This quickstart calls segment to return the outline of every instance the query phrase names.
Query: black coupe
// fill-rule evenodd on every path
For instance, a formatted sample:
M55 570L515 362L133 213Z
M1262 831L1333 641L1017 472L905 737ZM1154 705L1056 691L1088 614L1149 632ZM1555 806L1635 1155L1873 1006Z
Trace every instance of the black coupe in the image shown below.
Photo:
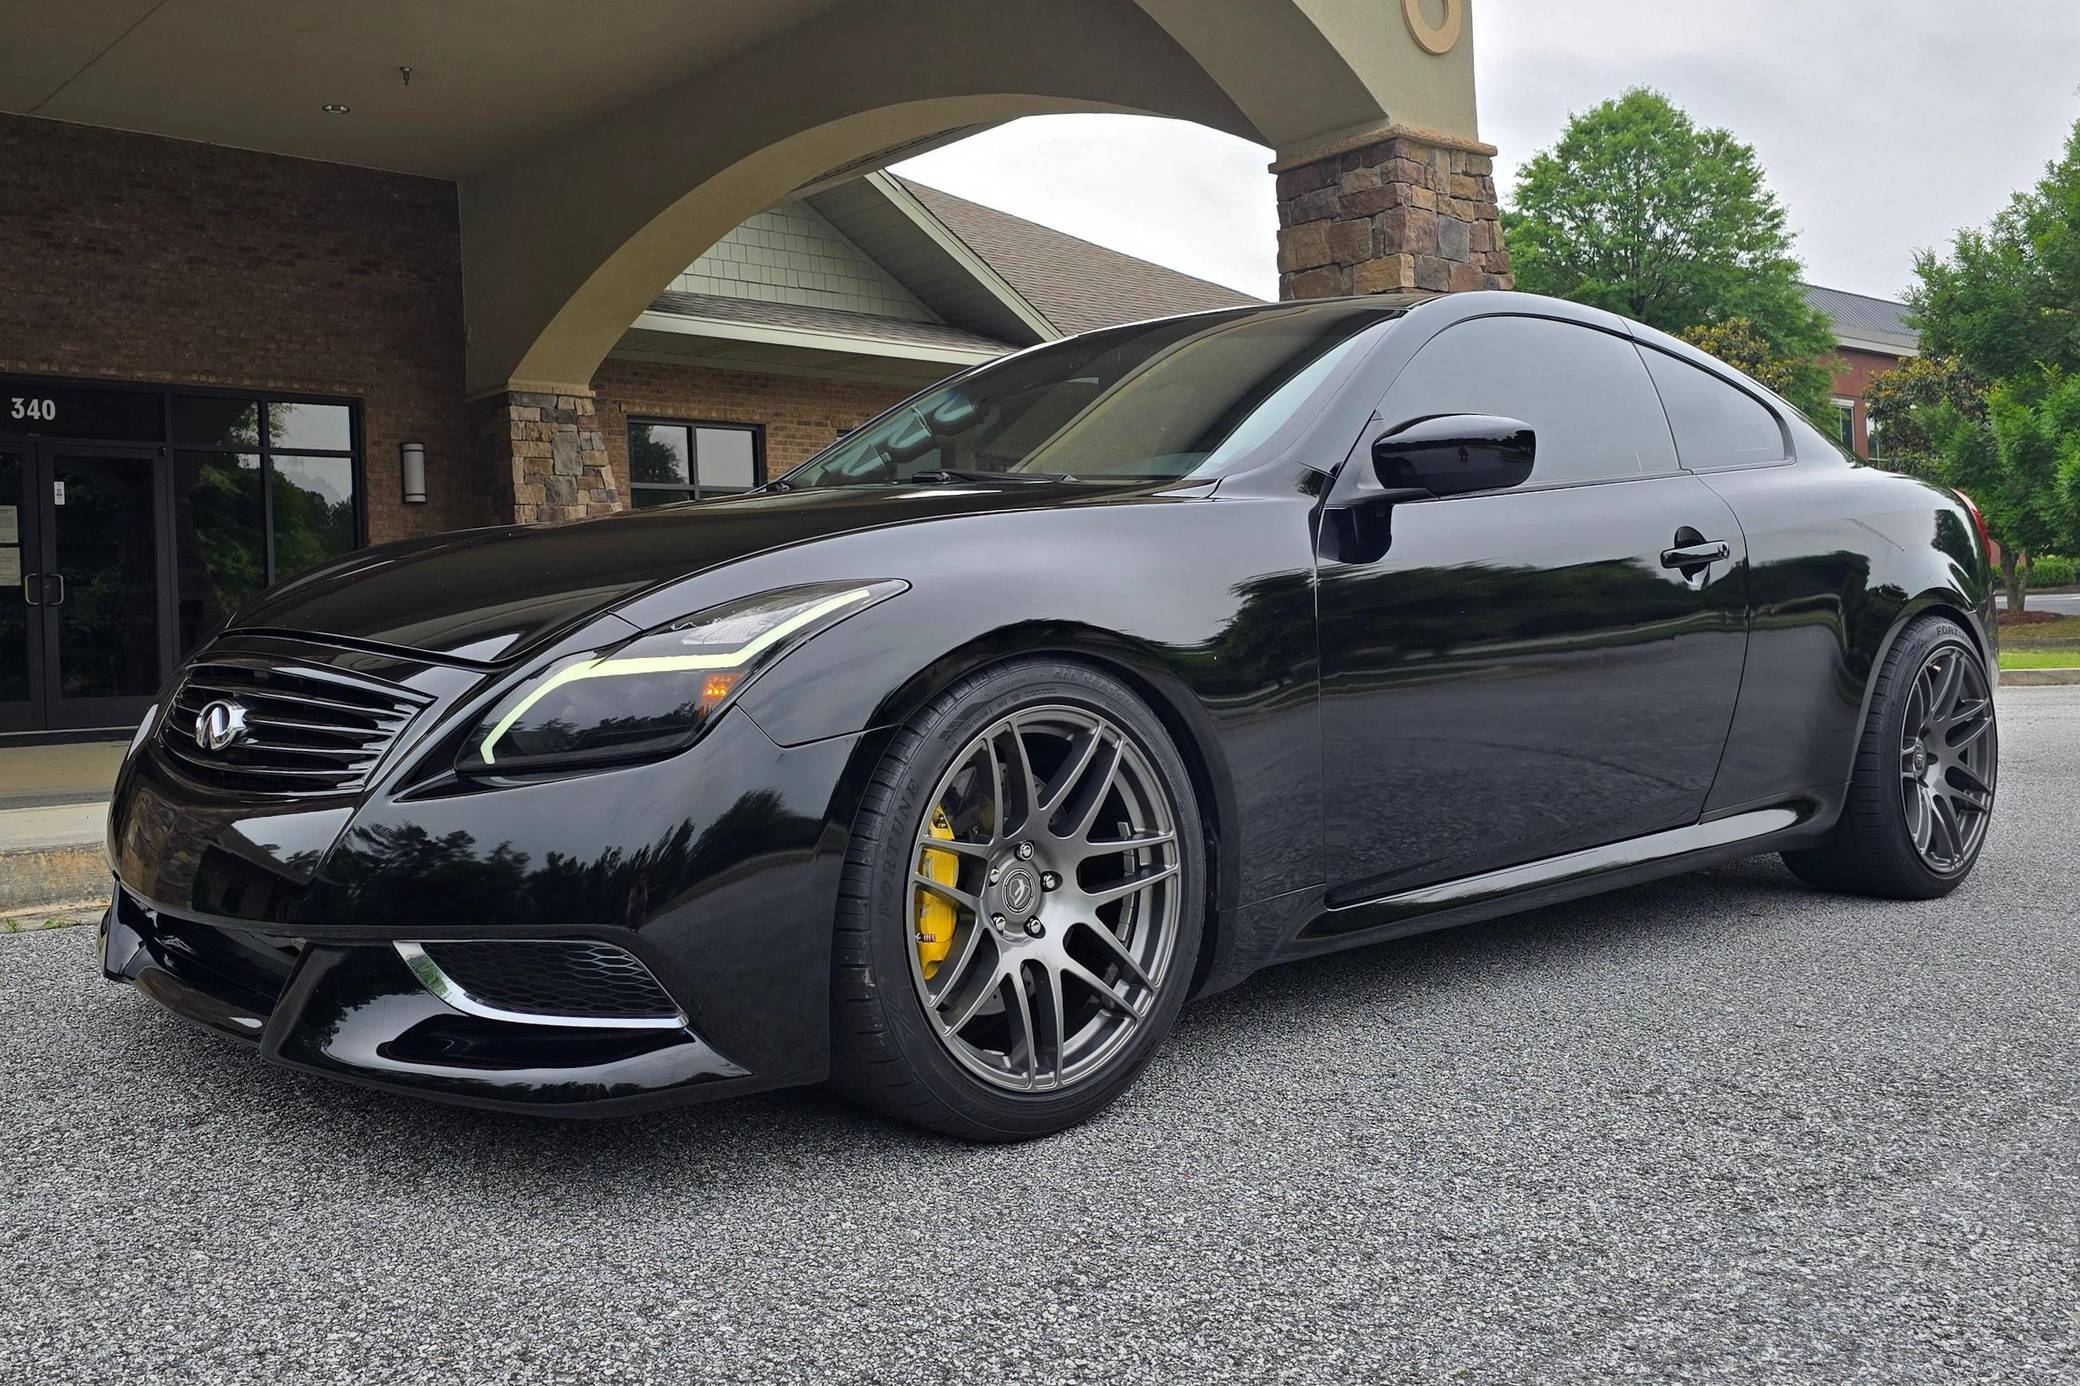
M547 1113L598 1114L824 1080L892 1115L973 1139L1029 1138L1086 1118L1122 1093L1184 1005L1274 962L1468 921L1768 851L1816 887L1907 898L1946 893L1973 869L1995 793L1994 630L1987 536L1964 496L1859 464L1756 383L1667 336L1597 311L1523 295L1479 293L1295 303L1141 323L1039 346L917 395L754 494L559 526L491 528L368 550L260 596L183 666L137 733L112 805L116 892L103 926L104 971L287 1066L432 1097Z

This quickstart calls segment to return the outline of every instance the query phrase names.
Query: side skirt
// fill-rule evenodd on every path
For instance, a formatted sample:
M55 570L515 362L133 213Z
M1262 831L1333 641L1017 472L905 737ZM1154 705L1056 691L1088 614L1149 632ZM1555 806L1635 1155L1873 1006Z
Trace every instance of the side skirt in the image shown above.
M1810 845L1830 828L1839 811L1838 793L1812 792L1777 804L1744 808L1684 827L1322 910L1273 956L1274 962L1295 959L1496 917L1761 854Z

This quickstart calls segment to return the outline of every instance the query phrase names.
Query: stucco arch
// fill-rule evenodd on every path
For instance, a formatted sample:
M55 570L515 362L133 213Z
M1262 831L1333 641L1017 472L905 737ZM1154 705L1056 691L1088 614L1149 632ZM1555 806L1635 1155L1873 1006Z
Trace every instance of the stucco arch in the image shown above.
M945 135L1031 114L1119 110L1187 119L1272 145L1284 157L1395 124L1474 137L1470 42L1439 59L1419 49L1396 5L1357 0L853 0L460 184L470 392L580 393L616 339L676 272L740 221L816 180L885 163Z

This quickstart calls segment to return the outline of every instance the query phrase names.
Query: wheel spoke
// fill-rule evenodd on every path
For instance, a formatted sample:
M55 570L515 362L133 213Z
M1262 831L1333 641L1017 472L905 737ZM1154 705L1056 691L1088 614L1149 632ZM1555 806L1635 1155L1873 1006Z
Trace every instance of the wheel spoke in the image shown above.
M1088 968L1073 959L1068 959L1063 966L1064 975L1073 977L1097 996L1100 1001L1138 1022L1142 1017L1143 1011L1125 998Z
M1975 770L1970 766L1961 762L1950 766L1947 778L1954 780L1960 779L1964 782L1962 787L1977 795L1990 799L1993 787Z
M1169 831L1136 832L1119 839L1090 839L1075 845L1074 853L1079 860L1108 854L1133 852L1167 845L1176 842L1176 833Z
M1001 992L1006 977L1000 970L993 968L989 977L981 984L952 1017L942 1017L946 1032L951 1035L956 1035L969 1024L993 996Z
M1941 841L1936 846L1944 858L1954 861L1962 856L1962 833L1947 795L1931 795L1932 817L1936 826L1936 835Z
M1104 742L1103 734L1094 728L1071 751L1070 758L1066 760L1056 779L1043 790L1039 808L1041 813L1049 815L1055 812L1081 779Z
M1134 895L1176 875L1179 869L1175 863L1158 867L1146 868L1119 882L1088 892L1087 898L1094 907Z
M1024 1086L1030 1088L1037 1084L1040 1073L1039 1047L1031 1001L1027 994L1023 966L1012 968L1005 978L1010 994L1015 1002L1020 1028L1026 1051Z
M1953 652L1941 666L1929 700L1929 714L1935 720L1946 721L1951 717L1962 682L1963 659L1960 654Z
M1050 1038L1053 1049L1051 1076L1053 1084L1058 1086L1062 1082L1068 1040L1065 998L1061 974L1056 969L1042 965L1041 971L1047 983Z
M1946 738L1948 748L1954 752L1961 751L1979 741L1993 725L1992 718L1984 713L1987 705L1983 702L1972 705L1978 710L1970 714L1962 712L1951 722Z
M920 872L913 871L912 883L917 888L945 899L976 914L980 914L980 902L978 897L955 886L944 884Z
M1933 829L1932 820L1932 797L1926 786L1917 781L1912 795L1909 800L1908 823L1910 836L1917 851L1925 854L1929 849Z
M969 927L958 945L958 952L950 954L941 964L937 976L931 980L938 984L932 991L933 1005L943 1005L956 991L979 953L981 940L988 930L978 915L970 921Z
M1017 777L1020 809L1015 832L1020 833L1030 832L1037 816L1041 792L1041 786L1033 769L1023 734L1016 719L1011 719L1005 723L1014 757L1011 767ZM1014 830L1008 825L999 830L1003 836L1011 836Z
M972 842L956 838L950 839L925 836L918 840L919 847L924 851L938 851L976 861L987 863L993 855L992 844Z
M1085 931L1104 944L1115 960L1137 985L1153 990L1153 983L1124 941L1100 923L1085 925Z
M1084 840L1093 828L1098 814L1112 793L1124 754L1124 744L1114 741L1100 766L1092 769L1086 791L1077 800L1074 823L1059 836L1068 841Z

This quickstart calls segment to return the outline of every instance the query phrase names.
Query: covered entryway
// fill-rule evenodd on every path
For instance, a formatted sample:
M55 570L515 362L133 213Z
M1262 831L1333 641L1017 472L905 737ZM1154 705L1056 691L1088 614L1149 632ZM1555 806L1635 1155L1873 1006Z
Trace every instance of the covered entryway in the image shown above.
M173 390L91 382L0 378L0 735L127 730L139 721L167 673L248 594L361 543L359 411L349 402L193 388Z

